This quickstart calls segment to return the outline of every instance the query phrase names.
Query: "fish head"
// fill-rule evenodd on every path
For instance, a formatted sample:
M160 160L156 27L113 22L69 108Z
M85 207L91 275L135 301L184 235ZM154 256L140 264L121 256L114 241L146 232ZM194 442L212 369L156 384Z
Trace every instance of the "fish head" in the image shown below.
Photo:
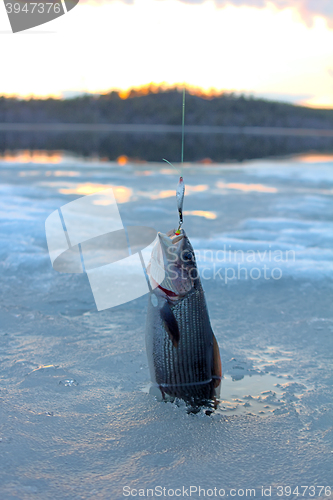
M156 289L156 293L165 296L170 300L177 300L183 297L192 290L197 288L200 282L193 248L184 230L182 228L179 235L174 229L165 234L159 232L157 242L153 249L149 266L147 270L153 287Z

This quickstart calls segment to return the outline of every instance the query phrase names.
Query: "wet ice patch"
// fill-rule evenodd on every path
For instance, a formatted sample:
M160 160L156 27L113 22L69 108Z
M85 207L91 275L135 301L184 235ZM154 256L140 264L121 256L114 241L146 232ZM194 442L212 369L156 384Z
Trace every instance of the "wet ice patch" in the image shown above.
M245 219L237 230L220 234L209 240L201 238L192 239L200 274L203 280L220 279L226 283L235 279L270 280L278 280L285 276L319 279L333 276L333 225L330 221L302 220L288 218L268 217L264 219Z
M39 387L43 389L50 390L56 390L59 388L76 387L79 385L77 381L70 373L58 366L54 365L48 365L44 366L41 366L33 370L27 374L24 380L20 383L20 387L27 388L32 388Z
M79 385L79 383L74 379L64 379L59 381L59 385L62 385L66 387L75 387Z
M296 181L306 183L317 184L322 182L329 183L333 183L333 171L331 162L316 164L312 163L307 165L302 162L297 163L297 160L292 162L288 160L280 163L274 161L268 164L266 161L258 162L253 166L249 165L247 169L247 173L260 178L268 178L272 179Z
M240 379L236 380L229 375L225 376L222 381L221 396L221 400L218 411L226 415L231 415L235 416L244 415L268 416L274 414L287 413L296 409L290 404L298 401L307 389L305 385L294 382L279 383L276 376L272 375L247 375Z
M321 190L324 191L320 194L327 195L331 195L326 197L312 195L302 196L298 198L288 199L284 199L276 203L275 208L280 213L287 213L291 215L303 214L303 216L310 217L316 217L320 218L324 212L331 213L331 201L330 197L333 195L333 190Z
M295 411L294 403L298 402L302 396L308 389L303 383L294 380L290 372L290 363L292 359L292 352L283 351L275 346L267 346L263 349L248 353L248 357L243 359L233 358L223 364L223 375L219 411L226 415L250 415L265 416Z
M257 416L264 417L297 411L295 403L299 402L308 389L305 385L294 381L289 382L285 376L278 377L274 374L247 374L240 376L233 374L232 376L227 373L223 377L221 384L221 394L219 400L219 404L215 412L222 415L235 417L242 416ZM141 390L153 397L158 404L165 402L170 402L169 398L163 399L158 388L150 383L142 386ZM186 412L188 409L185 403L179 400L172 401L171 404L175 404ZM201 414L205 415L205 407L203 407Z
M297 411L297 405L305 394L311 389L299 381L295 380L289 372L287 363L291 362L291 353L279 351L275 346L269 346L257 355L252 354L251 358L245 359L232 358L228 361L223 363L223 378L221 384L220 402L217 408L216 413L226 416L259 416L264 417ZM164 401L158 388L151 383L142 386L141 390L153 397L160 403ZM176 405L186 411L187 407L183 401L175 400ZM203 408L202 414L205 414L205 408Z

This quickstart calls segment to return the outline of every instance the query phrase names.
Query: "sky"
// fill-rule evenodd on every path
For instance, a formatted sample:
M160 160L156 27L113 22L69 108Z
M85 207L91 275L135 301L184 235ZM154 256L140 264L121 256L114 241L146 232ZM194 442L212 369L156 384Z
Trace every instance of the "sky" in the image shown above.
M51 22L24 32L12 34L3 2L0 2L0 42L1 46L0 95L37 96L69 96L79 92L104 92L137 87L151 83L172 85L183 84L208 90L231 91L318 107L333 107L333 0L107 0L81 0L78 6L65 15Z

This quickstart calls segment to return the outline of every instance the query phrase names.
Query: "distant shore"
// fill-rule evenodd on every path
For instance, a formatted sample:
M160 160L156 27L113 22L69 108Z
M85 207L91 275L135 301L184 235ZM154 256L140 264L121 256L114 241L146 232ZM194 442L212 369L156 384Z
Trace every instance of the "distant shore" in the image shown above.
M85 156L98 156L114 161L120 156L146 161L160 161L165 158L172 162L179 161L181 148L182 93L174 89L145 95L131 94L125 98L116 92L101 95L85 96L64 100L50 98L22 100L15 98L0 97L0 151L17 150L62 150ZM291 155L312 151L330 153L333 149L333 109L317 109L237 95L230 93L208 98L187 93L185 112L185 144L184 155L185 161L204 161L223 162Z
M161 134L170 133L181 133L181 126L174 125L152 124L128 124L82 123L0 123L0 131L7 132L33 132L37 131L50 132L107 132L130 133L157 133ZM246 126L242 127L236 126L219 126L189 125L185 127L185 134L234 134L268 136L294 136L327 137L333 137L333 129L323 129L287 127L268 127Z

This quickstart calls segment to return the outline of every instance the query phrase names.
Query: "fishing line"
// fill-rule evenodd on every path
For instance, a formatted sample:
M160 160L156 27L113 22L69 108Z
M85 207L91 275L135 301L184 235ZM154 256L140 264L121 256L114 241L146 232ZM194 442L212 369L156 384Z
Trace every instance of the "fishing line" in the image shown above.
M179 181L176 192L177 205L179 217L179 225L178 229L175 234L180 234L182 223L183 225L183 203L185 191L185 187L183 179L183 172L184 150L184 141L185 107L185 97L186 89L184 85L183 89L182 110L182 131L181 154L181 173Z
M175 169L179 175L180 173L181 175L181 171L170 162L168 160L164 159L161 160L164 161L174 168L175 168Z
M184 150L184 132L185 114L185 87L184 85L183 92L182 111L182 135L181 154L181 175L183 178L183 168Z
M175 232L176 236L180 234L181 227L183 223L183 202L185 191L185 186L183 180L183 174L184 152L184 143L185 121L185 101L186 89L184 85L182 96L182 126L181 155L181 160L180 177L176 192L177 204L178 211L179 217L179 223L178 230ZM174 165L167 160L163 158L163 162L164 161L177 170L178 174L180 172Z
M167 160L163 158L162 160L166 162L171 166L176 169L179 174L180 172L181 177L183 177L183 172L184 152L184 135L185 129L184 131L185 125L185 99L186 89L184 86L183 90L182 101L182 131L181 152L181 166L180 170Z

